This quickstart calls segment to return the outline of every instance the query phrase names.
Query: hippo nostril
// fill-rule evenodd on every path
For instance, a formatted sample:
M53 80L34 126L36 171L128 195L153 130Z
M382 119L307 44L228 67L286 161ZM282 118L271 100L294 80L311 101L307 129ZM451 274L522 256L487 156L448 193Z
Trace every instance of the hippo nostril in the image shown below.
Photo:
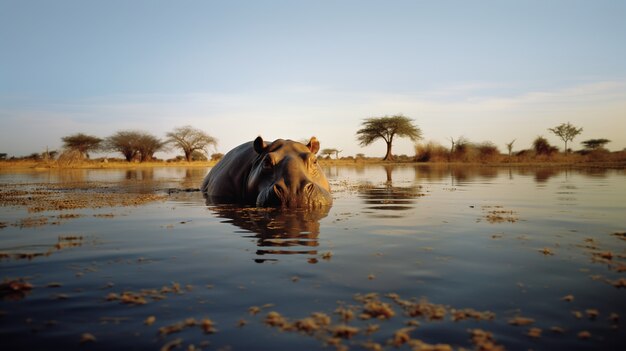
M282 189L281 188L281 187L276 184L273 186L273 190L275 194L279 195L283 193Z
M286 197L286 193L285 189L282 185L278 184L274 184L276 185L273 185L273 193L278 203L279 204L283 203Z
M315 190L315 184L308 182L303 188L303 192L308 195L312 194Z

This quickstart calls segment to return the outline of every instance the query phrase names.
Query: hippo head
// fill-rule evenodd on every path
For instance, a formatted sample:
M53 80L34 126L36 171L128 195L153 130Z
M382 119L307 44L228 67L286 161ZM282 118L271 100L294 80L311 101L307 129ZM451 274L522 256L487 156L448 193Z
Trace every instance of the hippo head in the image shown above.
M247 194L256 195L256 206L261 207L315 207L328 206L332 204L332 199L328 182L323 172L317 162L316 154L320 146L318 141L315 137L311 138L307 145L290 140L279 139L267 144L260 136L253 141L254 150L257 154L248 178L247 187Z

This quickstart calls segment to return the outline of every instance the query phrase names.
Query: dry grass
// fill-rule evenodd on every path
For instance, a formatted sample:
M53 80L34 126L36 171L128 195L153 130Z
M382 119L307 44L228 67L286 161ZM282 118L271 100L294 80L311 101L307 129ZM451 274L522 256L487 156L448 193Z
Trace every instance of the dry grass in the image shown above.
M172 167L212 167L218 162L214 161L198 161L188 162L184 161L176 162L165 162L161 161L145 162L129 162L118 160L109 161L99 160L86 160L78 161L74 159L69 160L41 161L28 160L10 161L0 161L0 170L7 169L114 169L137 168Z
M493 146L487 143L477 144L470 144L450 155L450 149L432 141L425 144L419 144L415 146L416 155L411 158L399 158L394 161L384 161L380 158L359 157L357 158L349 157L338 159L319 159L321 165L325 166L338 165L398 164L407 164L424 163L509 165L529 166L534 165L574 165L579 164L603 167L626 167L626 151L611 152L603 149L586 152L565 154L561 153L554 153L550 155L537 155L533 150L522 150L510 156L501 153ZM106 160L96 159L79 161L73 160L71 162L22 160L14 161L10 160L0 161L0 171L8 169L117 169L140 168L169 167L213 167L217 161L198 161L188 162L184 161L172 162L159 161L145 162L127 162L120 159Z

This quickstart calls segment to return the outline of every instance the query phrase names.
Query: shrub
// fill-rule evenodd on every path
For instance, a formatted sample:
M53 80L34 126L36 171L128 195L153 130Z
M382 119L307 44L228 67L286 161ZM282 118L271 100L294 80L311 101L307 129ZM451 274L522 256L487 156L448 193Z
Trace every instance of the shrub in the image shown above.
M425 144L415 144L415 155L414 160L418 162L444 162L448 161L449 155L448 149L440 144L431 141Z
M549 142L544 137L538 136L533 142L533 151L534 149L536 155L544 155L549 156L557 152L558 152L558 148L549 144Z
M474 146L478 152L479 158L481 162L494 161L500 156L500 152L495 144L488 142L483 142Z

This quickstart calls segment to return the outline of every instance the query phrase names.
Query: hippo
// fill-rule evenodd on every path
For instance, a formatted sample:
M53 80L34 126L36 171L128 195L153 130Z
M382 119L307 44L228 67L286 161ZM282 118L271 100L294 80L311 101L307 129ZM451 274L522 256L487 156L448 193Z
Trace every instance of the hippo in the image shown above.
M313 208L332 205L332 200L329 183L317 162L316 154L320 147L319 141L313 136L306 145L297 141L278 139L270 143L265 142L260 136L253 141L247 142L236 147L227 153L211 170L204 180L201 189L207 198L207 202L218 203L237 203L262 207L301 208Z

